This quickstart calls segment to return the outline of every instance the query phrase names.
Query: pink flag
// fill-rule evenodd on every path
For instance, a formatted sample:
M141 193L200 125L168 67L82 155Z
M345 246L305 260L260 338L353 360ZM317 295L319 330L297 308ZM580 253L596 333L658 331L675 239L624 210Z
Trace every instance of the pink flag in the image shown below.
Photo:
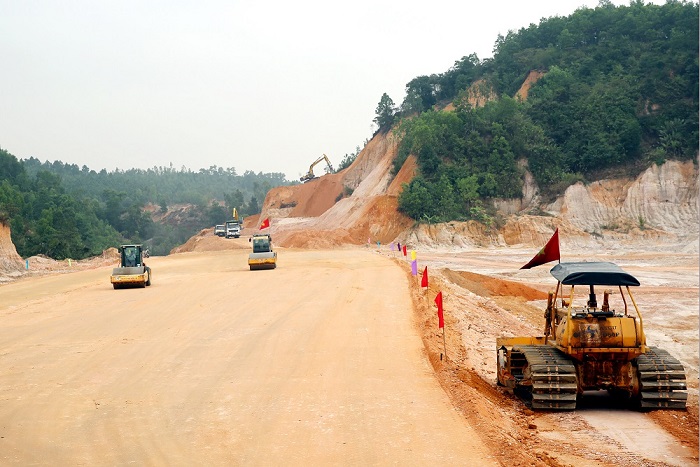
M417 275L417 260L413 260L411 263L411 267L412 275L415 276Z

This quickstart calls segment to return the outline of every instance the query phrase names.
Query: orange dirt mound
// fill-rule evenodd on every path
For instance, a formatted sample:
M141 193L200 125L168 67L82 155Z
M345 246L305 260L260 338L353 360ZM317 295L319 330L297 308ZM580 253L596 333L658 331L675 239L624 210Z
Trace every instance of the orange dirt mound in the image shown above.
M342 175L338 174L327 174L300 185L276 187L270 190L266 196L265 205L266 210L270 210L273 217L278 217L275 213L283 212L287 213L282 217L318 217L333 206L343 191Z
M249 247L247 240L243 240L243 238L235 239L232 238L228 239L214 235L214 228L202 229L197 235L192 237L184 244L174 248L170 252L170 254L200 251L220 251L234 249L248 249Z
M533 288L518 282L499 279L479 274L463 271L455 271L445 270L445 276L455 283L466 289L467 289L478 295L485 297L503 296L520 297L527 301L542 300L547 299L547 293Z

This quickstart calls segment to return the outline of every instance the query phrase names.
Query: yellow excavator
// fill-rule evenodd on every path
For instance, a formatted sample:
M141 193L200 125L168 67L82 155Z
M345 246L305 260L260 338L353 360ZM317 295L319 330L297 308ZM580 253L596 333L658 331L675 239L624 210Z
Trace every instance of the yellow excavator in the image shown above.
M316 178L315 173L314 175L313 169L316 165L325 160L327 164L326 173L333 173L333 168L331 163L327 156L324 154L311 164L307 173L300 178L300 181L305 183Z
M557 264L550 272L557 281L556 291L550 292L544 316L545 327L543 336L504 337L496 338L498 384L523 397L533 409L572 410L576 408L577 399L584 391L605 390L643 410L662 409L685 409L687 397L686 377L682 363L665 350L647 345L642 318L630 288L641 285L638 280L615 264L607 262L574 262ZM598 303L595 286L611 287L604 290L602 304ZM575 301L575 290L588 292L578 296ZM614 308L613 297L618 308Z

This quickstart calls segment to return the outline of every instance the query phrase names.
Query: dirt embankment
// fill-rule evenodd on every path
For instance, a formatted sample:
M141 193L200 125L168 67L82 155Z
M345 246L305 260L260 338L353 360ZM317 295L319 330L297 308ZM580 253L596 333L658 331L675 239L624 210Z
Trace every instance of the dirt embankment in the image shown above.
M461 414L474 426L479 426L481 441L497 454L502 465L527 466L569 466L573 465L616 466L680 466L696 464L698 460L698 321L693 299L697 300L697 276L686 277L682 268L672 273L666 272L660 283L673 283L678 288L665 288L666 301L680 295L679 301L672 301L676 315L670 320L664 308L653 306L659 299L655 286L643 290L636 296L644 312L648 342L668 350L683 361L688 379L689 401L687 411L660 411L647 414L636 412L597 395L591 395L579 402L580 410L562 413L534 412L516 397L496 385L495 365L496 353L495 338L502 335L542 335L544 306L548 288L538 281L546 276L544 270L518 274L528 277L528 282L497 277L505 271L516 270L518 260L504 250L494 251L483 250L464 256L449 256L450 267L439 267L445 260L443 256L420 253L420 266L429 265L429 289L420 288L420 276L411 276L409 263L400 256L394 258L404 269L410 284L418 327L422 335L427 355L442 385ZM442 291L445 310L445 335L438 328L434 297ZM657 273L649 271L649 257L630 255L627 260L644 268L645 283L650 283ZM693 255L681 255L674 259L677 265L686 265Z
M528 246L541 247L556 228L560 228L560 237L572 247L597 249L632 248L647 249L652 245L663 250L697 253L700 227L698 223L698 193L700 189L697 166L692 162L668 161L660 166L653 165L636 178L602 180L586 185L578 183L568 188L562 197L549 204L542 204L536 182L525 166L525 181L521 198L512 200L495 200L494 205L500 214L499 222L490 227L474 222L452 222L434 225L418 224L400 213L397 208L402 185L411 181L417 170L416 158L410 156L396 175L392 175L392 165L397 153L397 143L391 133L379 133L367 144L350 167L336 174L324 175L302 185L281 187L270 190L264 202L260 219L269 218L272 226L270 231L281 246L312 248L398 241L429 249L439 249L445 245L463 248ZM532 82L541 75L534 72L527 78Z
M399 237L400 241L431 249L438 249L445 245L456 245L463 248L528 246L541 247L558 227L563 244L577 248L590 248L596 251L615 249L674 251L697 253L700 226L698 222L698 194L700 190L697 167L691 162L668 161L662 166L652 166L635 179L604 180L586 185L579 183L568 188L562 197L549 205L540 207L536 204L537 197L527 196L532 200L526 203L522 200L502 201L497 205L505 217L501 228L489 228L472 221L430 225L421 224L405 232ZM535 209L544 209L548 215L533 215L528 213ZM531 186L523 191L533 191Z
M392 163L397 151L396 143L390 134L380 134L371 140L350 167L337 174L325 175L301 185L290 187L280 187L270 190L265 200L260 219L270 218L271 232L276 243L281 246L292 247L317 248L360 244L392 241L413 224L412 220L400 214L397 210L401 184L409 182L415 173L415 159L410 158L396 176L391 175Z
M11 240L11 236L10 227L3 222L0 222L0 275L15 275L20 273L25 268L22 259L18 254L14 245Z
M99 267L119 263L119 254L115 248L110 248L104 251L102 255L82 260L75 260L69 259L61 261L53 259L43 255L32 256L24 259L19 256L11 239L10 227L0 222L0 284L24 277L58 273L64 273Z

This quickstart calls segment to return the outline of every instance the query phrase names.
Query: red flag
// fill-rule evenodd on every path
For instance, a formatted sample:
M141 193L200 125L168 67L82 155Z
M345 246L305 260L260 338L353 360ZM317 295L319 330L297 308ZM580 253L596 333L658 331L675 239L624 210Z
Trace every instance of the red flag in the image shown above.
M527 269L556 260L560 260L560 252L558 232L558 227L553 235L547 243L527 264L519 269Z
M402 248L403 255L406 256L407 256L407 249L405 245Z
M421 287L428 287L428 274L427 265L424 269L421 281Z
M444 328L443 302L442 301L442 292L439 292L435 298L435 302L438 308L439 328Z
M270 223L269 218L266 218L261 224L259 228L259 230L262 230L270 227Z

